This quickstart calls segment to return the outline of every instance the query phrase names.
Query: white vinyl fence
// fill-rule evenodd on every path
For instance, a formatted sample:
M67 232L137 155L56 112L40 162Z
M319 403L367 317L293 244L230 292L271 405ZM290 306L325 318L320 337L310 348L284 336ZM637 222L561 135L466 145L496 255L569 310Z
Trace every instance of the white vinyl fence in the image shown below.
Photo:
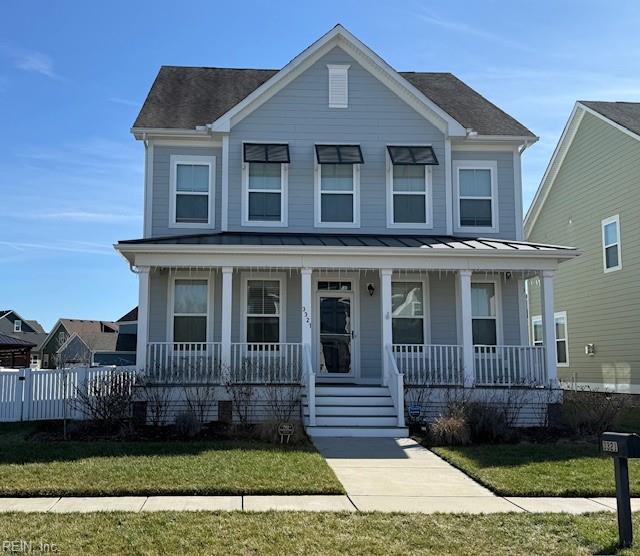
M46 420L62 419L66 417L72 419L85 419L86 417L75 402L78 390L87 391L87 386L93 381L108 377L114 373L133 372L134 367L83 367L64 369L10 369L0 368L0 422Z

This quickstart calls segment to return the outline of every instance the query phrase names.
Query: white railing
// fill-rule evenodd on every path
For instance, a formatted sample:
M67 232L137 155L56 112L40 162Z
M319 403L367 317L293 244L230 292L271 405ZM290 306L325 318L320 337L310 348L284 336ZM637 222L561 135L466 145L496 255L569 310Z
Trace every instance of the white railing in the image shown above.
M221 343L208 342L198 343L158 342L152 342L147 344L147 355L145 375L152 382L169 384L174 383L184 384L193 383L221 383Z
M231 365L230 374L232 382L243 383L251 383L264 384L269 383L292 384L300 384L303 379L303 351L301 343L232 343L231 348Z
M388 387L396 410L397 422L398 427L405 427L404 387L403 374L399 372L391 345L385 347L385 356L387 359L387 364L383 366L385 374L384 383Z
M399 371L404 374L404 383L412 385L461 385L463 381L462 346L456 345L427 345L405 344L394 344L392 348L395 360Z
M311 348L307 343L303 347L304 353L305 375L305 383L309 416L309 426L316 426L316 397L315 393L316 385L316 374L313 366L311 352Z
M501 385L514 386L547 386L547 375L545 361L545 352L543 346L506 346L474 345L475 384L481 386Z

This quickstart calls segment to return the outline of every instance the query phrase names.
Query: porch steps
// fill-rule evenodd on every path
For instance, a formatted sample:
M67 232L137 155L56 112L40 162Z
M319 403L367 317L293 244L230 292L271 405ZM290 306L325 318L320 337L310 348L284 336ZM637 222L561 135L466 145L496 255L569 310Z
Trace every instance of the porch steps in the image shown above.
M303 414L307 432L309 436L338 437L406 437L409 433L405 427L398 427L396 413L393 402L387 387L377 386L318 384L316 388L316 425L312 427L308 424L309 411L306 396L303 396Z

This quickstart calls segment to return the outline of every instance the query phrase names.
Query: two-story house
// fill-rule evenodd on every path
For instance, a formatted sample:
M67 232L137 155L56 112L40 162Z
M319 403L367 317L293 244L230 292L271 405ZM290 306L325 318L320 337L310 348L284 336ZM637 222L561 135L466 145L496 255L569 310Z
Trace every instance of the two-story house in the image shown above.
M553 275L559 262L577 255L573 249L522 242L521 153L537 140L536 135L449 73L398 72L339 24L279 70L162 66L131 131L145 146L144 238L119 242L116 247L139 275L138 367L149 369L169 368L186 376L199 364L237 371L249 361L261 380L295 380L291 373L300 371L306 387L305 412L309 434L404 434L404 384L427 384L436 388L471 386L480 388L548 384L556 379L554 341L546 348L529 345L523 283L529 277L539 275L544 286L545 337L553 338Z
M640 103L627 102L578 101L575 105L543 178L525 221L527 239L549 243L566 241L579 248L583 255L561 267L557 276L555 307L557 358L560 380L574 387L623 393L640 393L640 320L636 311L635 300L640 297L640 268L635 251L636 237L640 242L640 198L638 194L640 179ZM530 284L530 324L533 343L541 343L541 318L538 282L534 279Z

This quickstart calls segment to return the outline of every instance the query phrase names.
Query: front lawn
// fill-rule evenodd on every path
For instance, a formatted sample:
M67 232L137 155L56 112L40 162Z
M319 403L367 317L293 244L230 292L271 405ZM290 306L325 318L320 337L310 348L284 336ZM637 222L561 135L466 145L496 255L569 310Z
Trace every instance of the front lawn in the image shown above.
M583 442L560 441L556 443L522 443L510 445L480 445L460 447L443 447L433 448L434 452L498 494L505 496L615 496L612 458L600 456L598 444ZM632 494L640 497L640 460L630 460L630 478Z
M28 434L33 431L34 425L0 425L0 496L69 496L190 494L195 495L238 494L342 494L344 490L323 458L310 443L294 447L288 447L251 441L121 441L38 441L29 439Z
M354 554L370 556L396 554L400 555L427 554L449 555L468 554L480 555L521 554L533 555L614 553L617 534L615 515L610 513L581 516L542 514L445 515L391 514L341 514L294 512L246 513L238 512L218 513L196 512L172 513L144 513L61 514L4 514L0 520L0 539L32 542L32 551L41 542L55 545L58 552L65 554L277 554L331 555ZM636 529L640 527L640 515L636 514L634 520Z

